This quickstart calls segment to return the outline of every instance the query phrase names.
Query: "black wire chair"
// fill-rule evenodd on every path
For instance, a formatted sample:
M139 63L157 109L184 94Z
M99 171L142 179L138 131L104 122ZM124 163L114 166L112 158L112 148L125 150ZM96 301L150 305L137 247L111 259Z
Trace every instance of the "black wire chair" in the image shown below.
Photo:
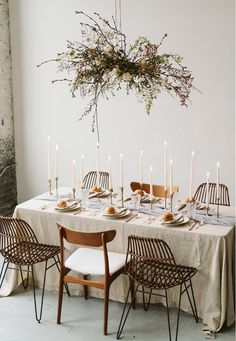
M227 186L223 184L219 184L219 200L218 204L221 205L226 206L230 206L230 202L229 193ZM206 203L207 189L207 183L202 183L197 189L194 195L195 200L204 203ZM215 183L209 183L209 204L217 204L217 184Z
M85 176L83 180L83 188L90 189L96 185L97 183L97 172L95 171L89 171ZM99 174L99 180L98 182L101 187L109 190L109 172L100 171Z
M173 255L168 245L163 240L154 238L146 238L132 235L128 237L128 247L126 261L126 271L130 279L130 285L123 310L120 321L117 333L117 338L119 340L132 305L135 306L135 297L137 292L141 292L143 296L143 304L144 310L148 310L150 304L151 296L154 295L160 296L165 298L166 303L168 324L169 336L170 341L171 341L171 332L169 311L167 289L179 286L179 297L177 319L176 333L175 340L177 341L178 334L181 299L182 295L186 292L196 322L198 322L198 317L191 278L196 274L197 270L192 267L177 265ZM131 292L131 303L128 305L128 297ZM160 290L164 291L164 295L157 292ZM145 296L148 295L148 299L145 302ZM190 292L192 296L192 300L190 296Z
M20 271L23 286L26 290L28 286L29 278L29 273L31 273L34 299L35 317L38 322L41 322L42 315L44 296L46 277L46 271L55 265L60 273L59 265L60 261L58 256L60 252L60 248L59 246L43 244L39 243L32 229L28 223L21 219L6 217L0 217L0 253L3 257L3 262L0 273L0 289L2 285L7 271L9 269ZM37 305L35 288L34 265L41 262L45 262L45 265L43 279L43 284L40 308L38 312ZM23 274L25 272L27 273L26 284L25 282ZM68 286L64 286L69 296L70 295ZM53 263L49 264L49 259L52 259ZM10 264L17 266L11 268Z

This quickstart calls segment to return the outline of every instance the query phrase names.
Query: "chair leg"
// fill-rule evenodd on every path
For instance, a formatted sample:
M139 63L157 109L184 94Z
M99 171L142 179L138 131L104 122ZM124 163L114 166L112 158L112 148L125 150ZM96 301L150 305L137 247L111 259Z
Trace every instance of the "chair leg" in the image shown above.
M27 289L29 280L29 264L27 267L27 274L26 283L25 285L25 281L23 277L23 271L21 265L19 265L19 269L21 277L22 283L23 286L25 290Z
M34 302L35 310L35 314L36 320L40 323L42 316L43 304L44 298L45 284L46 280L47 264L47 260L45 263L44 277L43 280L43 287L42 291L41 302L40 307L39 314L38 316L37 303L36 298L35 285L34 274L33 265L31 265L32 278L33 286Z
M3 282L9 265L9 262L8 262L4 259L1 270L0 275L0 289L1 287Z
M57 320L57 324L60 324L61 322L61 314L62 308L63 292L64 279L64 275L61 271L60 273L59 287L58 298L58 307Z
M53 257L56 265L60 275L60 268L58 264L61 264L58 255L56 257L58 258ZM68 283L64 282L64 287L66 291L68 296L70 297L70 293L68 285Z
M178 335L179 322L180 310L181 303L182 291L182 284L180 285L179 300L178 310L177 319L176 334L175 341L177 341Z
M134 281L131 280L131 282L127 295L124 306L121 317L118 329L116 338L119 339L123 330L125 324L129 313L131 308L132 305L133 307L133 302L135 299L136 293L138 289L139 285L138 284L135 290L134 287ZM131 302L125 314L125 312L127 305L130 292L131 292ZM133 294L131 290L131 289L133 285Z
M190 287L193 300L193 304L194 310L193 312L196 323L198 323L198 315L196 305L195 298L193 290L191 278L190 279ZM189 300L190 302L190 298L189 296Z
M88 286L86 285L84 285L84 297L86 301L88 297ZM83 279L86 280L88 279L88 276L87 275L83 275Z
M167 317L168 323L169 339L170 341L172 340L171 335L170 320L169 311L168 298L167 294L167 290L165 288L166 307L167 309Z
M132 303L132 308L135 309L136 309L136 296L134 292L134 281L130 278L129 277L130 284L131 298L133 298Z
M104 325L103 332L104 330L104 335L107 335L108 316L109 300L109 295L110 283L106 285L104 291Z
M148 300L149 301L145 302L145 289L146 288L142 287L143 303L143 307L146 312L148 309L149 309L152 292L152 289L150 289Z

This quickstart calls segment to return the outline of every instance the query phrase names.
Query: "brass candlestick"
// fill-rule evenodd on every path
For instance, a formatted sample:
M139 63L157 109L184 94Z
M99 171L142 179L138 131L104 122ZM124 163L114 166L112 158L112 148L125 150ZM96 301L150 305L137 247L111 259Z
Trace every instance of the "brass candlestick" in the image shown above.
M58 199L58 177L55 178L56 188L56 196Z
M165 189L164 192L165 193L164 200L164 208L167 209L167 189Z
M174 193L171 193L170 196L170 208L172 214L173 212L173 197Z
M219 218L219 204L220 198L217 198L217 218Z
M113 189L112 188L108 191L110 191L110 204L112 207L113 202L112 204L112 197Z
M72 188L72 196L74 200L76 197L76 188Z
M50 179L48 179L48 182L49 194L52 195L52 180Z
M123 209L124 205L124 187L120 187L121 195L121 206Z
M153 208L153 195L150 195L150 207L152 211Z

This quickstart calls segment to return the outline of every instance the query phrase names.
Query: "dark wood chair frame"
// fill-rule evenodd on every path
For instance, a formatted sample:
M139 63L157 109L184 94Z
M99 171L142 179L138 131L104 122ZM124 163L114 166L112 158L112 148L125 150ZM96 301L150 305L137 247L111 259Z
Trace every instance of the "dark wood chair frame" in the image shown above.
M143 296L143 307L145 311L149 308L151 297L153 295L164 297L166 301L167 315L168 322L169 340L171 341L171 332L169 311L167 290L172 287L179 286L179 297L175 340L177 341L178 335L181 300L182 295L186 292L196 322L198 322L198 317L194 295L191 278L196 274L197 270L192 267L177 265L173 255L168 245L163 240L155 238L147 238L132 235L128 237L128 245L126 263L126 272L130 279L130 287L127 294L117 333L117 338L119 340L132 305L135 308L135 297L137 292L141 292ZM128 299L131 292L131 301L128 306ZM158 294L159 290L164 291L164 294ZM145 303L145 295L149 295L147 300ZM192 296L192 300L190 296L189 288Z
M29 281L29 275L31 272L34 298L35 318L40 323L42 316L46 278L47 270L56 265L59 272L60 270L59 265L60 261L58 256L60 252L60 247L58 246L39 243L30 225L25 220L9 217L0 217L0 253L3 257L3 262L0 273L0 289L2 285L8 269L20 271L22 282L24 289L27 289ZM43 280L43 284L40 307L38 311L37 304L35 288L34 269L34 265L41 262L45 262ZM25 272L27 273L26 284L25 282L23 274ZM64 286L69 296L70 294L67 286ZM49 263L50 258L54 262L50 265ZM15 265L16 267L9 266L11 264Z
M229 193L227 186L223 184L219 184L219 196L220 194L219 202L218 204L221 205L226 206L230 206L230 202ZM197 189L194 195L195 200L204 203L206 203L207 188L207 183L202 183ZM217 204L217 183L209 183L209 204Z
M83 185L82 183L83 188L90 189L96 185L97 183L97 172L95 171L89 171L85 176L83 180ZM99 183L101 187L105 189L109 189L109 172L100 171L99 174Z
M132 182L131 181L130 186L133 192L138 189L141 189L147 193L150 194L150 184L146 183L143 183L141 186L140 182ZM164 198L165 196L165 187L161 185L153 185L153 195L156 197ZM177 186L173 186L173 192L176 193L179 191L179 187ZM167 191L167 193L166 197L169 198L170 196L170 189L168 186Z
M76 283L82 285L84 288L84 296L86 300L88 296L87 286L89 286L104 290L104 324L103 329L104 335L107 335L108 317L109 295L109 291L111 283L121 274L125 272L125 267L121 268L116 272L110 275L109 270L109 264L107 248L107 243L111 242L114 238L116 234L116 230L112 230L97 232L80 232L63 226L59 224L56 224L59 230L61 253L61 267L59 289L58 303L58 307L57 324L61 324L61 316L63 292L62 293L63 283ZM89 274L87 275L82 275L82 278L67 275L71 270L65 267L64 240L65 240L69 243L80 245L83 246L94 247L98 248L102 246L104 258L105 276L100 281L96 280L92 280L88 278Z

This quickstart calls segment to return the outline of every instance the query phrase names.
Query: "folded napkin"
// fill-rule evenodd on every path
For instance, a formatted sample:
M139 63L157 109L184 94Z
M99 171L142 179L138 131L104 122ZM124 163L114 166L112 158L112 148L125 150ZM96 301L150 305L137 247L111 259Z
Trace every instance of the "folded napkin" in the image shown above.
M198 213L195 215L195 219L202 221L207 224L220 225L232 226L236 226L235 219L235 217L231 216L222 216L218 218L217 217L216 215L212 216L208 216L204 213Z

